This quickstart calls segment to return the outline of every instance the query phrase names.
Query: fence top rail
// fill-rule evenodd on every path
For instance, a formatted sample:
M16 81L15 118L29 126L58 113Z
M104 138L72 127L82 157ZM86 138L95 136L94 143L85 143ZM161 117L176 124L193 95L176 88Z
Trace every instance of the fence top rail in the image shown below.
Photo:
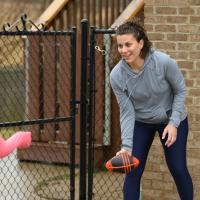
M8 31L0 31L0 36L18 36L16 35L21 36L27 36L34 35L41 36L45 35L46 36L50 35L54 36L53 35L57 36L58 35L62 35L64 36L69 35L69 36L73 34L75 32L72 30L68 31L10 31L12 32Z
M63 117L47 118L43 119L27 120L22 121L6 122L0 122L0 127L7 127L20 126L24 126L38 124L54 123L61 122L71 121L74 120L74 117L72 116L68 116L70 117Z

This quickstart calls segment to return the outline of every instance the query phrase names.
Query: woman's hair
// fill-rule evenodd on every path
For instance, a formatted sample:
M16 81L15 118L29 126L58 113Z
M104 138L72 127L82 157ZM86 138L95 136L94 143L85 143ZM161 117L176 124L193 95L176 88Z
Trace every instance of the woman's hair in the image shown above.
M144 59L149 52L151 48L152 44L150 40L148 38L146 34L146 32L144 28L140 25L138 21L134 20L132 21L128 21L119 26L116 30L116 35L133 34L133 35L138 42L142 39L144 41L144 45L142 49L141 50L140 56Z

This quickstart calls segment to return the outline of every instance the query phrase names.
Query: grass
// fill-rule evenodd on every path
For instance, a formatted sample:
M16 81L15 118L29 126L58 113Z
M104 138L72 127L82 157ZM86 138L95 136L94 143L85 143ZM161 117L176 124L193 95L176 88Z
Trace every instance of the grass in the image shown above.
M3 128L1 129L0 130L0 137L3 137L5 139L9 138L11 136L16 132L16 128Z
M34 190L39 197L42 198L50 200L61 200L66 199L67 196L69 196L70 190L70 185L69 187L70 182L69 177L70 179L70 174L62 174L64 175L53 176L55 177L50 177L49 179L38 182L38 183ZM77 177L78 174L74 175Z

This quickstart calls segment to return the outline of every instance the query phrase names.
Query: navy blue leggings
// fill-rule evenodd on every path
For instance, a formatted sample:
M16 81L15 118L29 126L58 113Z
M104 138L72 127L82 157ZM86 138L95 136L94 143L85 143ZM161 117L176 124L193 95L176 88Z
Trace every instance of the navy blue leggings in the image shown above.
M181 122L177 130L177 140L172 146L168 147L164 145L166 141L167 137L163 140L161 139L163 131L166 125L167 124L148 124L136 121L135 125L134 134L134 141L132 154L140 159L140 163L139 167L126 175L124 185L124 200L139 200L140 186L140 181L144 170L147 157L149 150L154 138L156 130L159 134L159 135L164 151L167 164L170 171L174 179L181 200L193 200L193 186L191 178L187 168L186 159L186 147L188 132L188 123L187 118Z

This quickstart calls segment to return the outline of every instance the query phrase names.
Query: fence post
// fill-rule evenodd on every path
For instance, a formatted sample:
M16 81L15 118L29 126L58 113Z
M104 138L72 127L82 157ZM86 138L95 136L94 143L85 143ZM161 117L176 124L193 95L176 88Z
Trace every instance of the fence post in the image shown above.
M93 175L94 169L93 171L94 165L94 140L95 124L94 126L95 120L95 96L95 35L94 30L95 32L95 27L91 27L90 30L90 66L89 89L89 113L90 113L88 117L89 118L88 123L89 121L88 131L89 129L88 148L88 160L91 162L88 162L88 200L92 200L93 194Z
M75 200L75 155L76 157L75 150L76 131L76 28L74 27L72 28L71 43L71 55L72 75L71 83L72 87L72 92L71 96L72 98L72 102L71 106L72 106L71 112L71 116L74 116L74 118L72 122L71 129L72 129L71 132L70 139L71 137L70 154L70 186L71 200Z
M86 162L86 150L87 146L86 145L87 117L87 62L88 42L88 29L89 25L88 20L85 19L81 20L81 32L82 30L81 39L81 90L80 109L80 121L81 119L80 126L80 177L79 188L80 190L79 195L79 199L82 200L86 200L86 189L87 185L86 180L86 173L87 175L86 167L87 163Z

